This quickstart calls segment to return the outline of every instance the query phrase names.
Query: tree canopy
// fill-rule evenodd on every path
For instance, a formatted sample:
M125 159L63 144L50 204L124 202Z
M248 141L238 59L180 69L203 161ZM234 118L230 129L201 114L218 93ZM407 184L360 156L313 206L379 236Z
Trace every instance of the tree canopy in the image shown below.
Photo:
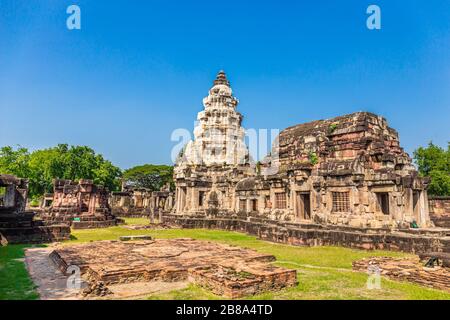
M9 146L2 147L0 150L0 173L7 174L12 174L16 176L29 179L29 194L31 198L39 197L47 192L51 192L53 185L52 183L53 179L69 179L75 181L82 179L92 179L95 184L103 185L112 190L117 190L120 185L121 170L109 161L104 159L102 155L96 154L94 150L86 146L70 146L66 144L60 144L55 147L46 149L37 150L30 153L27 148L19 147L15 149Z
M125 180L126 184L134 187L138 187L145 188L155 191L159 190L161 187L167 183L173 184L173 167L166 165L161 165L145 164L128 169L124 171L123 178Z
M431 181L428 190L429 195L442 196L450 196L450 145L449 143L446 150L430 142L427 147L420 147L414 151L414 159L418 167L419 173L422 176L426 176L431 178Z

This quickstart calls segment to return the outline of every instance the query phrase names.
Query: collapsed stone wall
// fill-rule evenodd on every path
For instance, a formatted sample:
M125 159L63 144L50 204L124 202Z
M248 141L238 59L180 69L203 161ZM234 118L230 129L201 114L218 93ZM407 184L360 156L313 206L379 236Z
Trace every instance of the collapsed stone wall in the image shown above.
M430 217L431 219L437 227L450 228L450 197L430 197L429 199Z
M308 223L293 223L254 218L245 219L233 218L207 218L203 216L193 216L165 215L162 220L166 223L176 225L186 228L193 228L216 229L243 232L254 235L263 240L294 245L313 246L323 245L340 246L369 250L373 249L399 251L412 253L425 252L450 252L450 234L445 231L421 230L402 230L394 232L388 229L379 229L359 228Z

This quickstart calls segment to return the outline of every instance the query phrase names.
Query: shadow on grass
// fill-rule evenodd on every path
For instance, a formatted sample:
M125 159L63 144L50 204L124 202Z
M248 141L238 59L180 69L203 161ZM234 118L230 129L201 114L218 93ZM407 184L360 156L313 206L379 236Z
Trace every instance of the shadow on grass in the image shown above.
M71 234L69 240L78 240L78 239L75 235Z

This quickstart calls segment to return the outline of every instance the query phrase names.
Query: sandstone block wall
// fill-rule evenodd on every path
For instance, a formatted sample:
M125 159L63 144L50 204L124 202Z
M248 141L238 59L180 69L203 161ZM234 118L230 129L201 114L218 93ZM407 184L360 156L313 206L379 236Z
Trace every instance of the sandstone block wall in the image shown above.
M194 228L217 229L244 232L264 240L295 245L313 246L324 245L340 246L370 250L376 249L408 252L412 253L427 252L450 252L450 237L444 232L431 232L427 234L421 233L417 234L404 231L393 232L387 229L381 229L356 228L345 226L338 226L314 224L286 223L270 220L249 218L249 220L222 218L212 218L172 215L167 215L163 217L165 223L178 225L184 228Z
M450 197L430 197L429 200L430 219L434 222L435 226L439 227L450 228Z

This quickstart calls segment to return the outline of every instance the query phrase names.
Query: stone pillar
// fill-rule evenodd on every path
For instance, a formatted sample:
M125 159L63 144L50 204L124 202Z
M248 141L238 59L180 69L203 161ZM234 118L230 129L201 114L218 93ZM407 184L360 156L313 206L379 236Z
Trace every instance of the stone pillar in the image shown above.
M15 205L15 200L16 194L15 185L7 185L6 188L4 197L3 201L4 203L4 207L14 207Z
M192 187L190 191L191 191L191 199L190 203L191 203L190 207L190 211L197 211L198 209L198 201L199 195L198 197L198 192L195 187Z

